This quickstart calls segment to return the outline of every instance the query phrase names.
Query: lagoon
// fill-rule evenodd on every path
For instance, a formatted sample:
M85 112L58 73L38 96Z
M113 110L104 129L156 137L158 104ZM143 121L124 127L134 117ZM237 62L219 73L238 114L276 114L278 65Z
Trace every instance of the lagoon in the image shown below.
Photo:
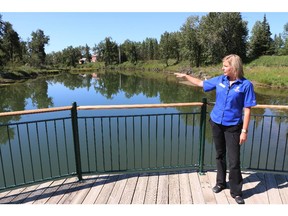
M203 97L207 97L209 102L213 102L215 97L214 92L204 93L200 88L181 84L171 75L164 75L160 78L149 78L145 76L145 72L132 73L128 74L117 72L107 72L99 74L94 73L80 74L63 73L55 76L42 77L24 82L0 87L1 92L0 99L0 112L24 110L42 108L68 106L75 102L79 105L104 105L127 104L147 104L164 103L187 102L201 102ZM288 105L288 101L287 97L288 93L288 89L259 88L255 86L256 95L258 104ZM268 109L266 112L270 112Z

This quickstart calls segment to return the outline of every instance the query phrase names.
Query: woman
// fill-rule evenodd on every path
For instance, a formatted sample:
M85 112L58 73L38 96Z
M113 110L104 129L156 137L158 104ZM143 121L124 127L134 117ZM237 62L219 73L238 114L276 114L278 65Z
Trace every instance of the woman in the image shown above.
M247 139L248 128L250 119L251 107L256 105L256 99L253 84L244 77L243 67L241 59L238 55L231 54L223 58L222 62L223 64L222 71L223 69L224 74L204 81L201 80L182 73L175 73L176 77L185 78L193 84L203 88L205 92L216 90L216 103L210 115L210 120L216 152L216 163L217 169L216 184L212 189L214 193L218 193L227 187L226 180L226 152L227 152L229 168L229 176L230 194L238 204L245 204L244 200L242 196L242 188L243 182L240 165L240 147Z

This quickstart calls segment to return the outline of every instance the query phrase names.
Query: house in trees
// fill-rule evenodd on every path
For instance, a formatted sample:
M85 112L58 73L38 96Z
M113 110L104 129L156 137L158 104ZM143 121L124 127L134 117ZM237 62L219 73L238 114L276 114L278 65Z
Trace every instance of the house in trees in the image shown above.
M85 64L87 59L86 58L82 58L79 60L79 64Z
M97 62L97 58L96 54L93 54L91 58L91 62Z

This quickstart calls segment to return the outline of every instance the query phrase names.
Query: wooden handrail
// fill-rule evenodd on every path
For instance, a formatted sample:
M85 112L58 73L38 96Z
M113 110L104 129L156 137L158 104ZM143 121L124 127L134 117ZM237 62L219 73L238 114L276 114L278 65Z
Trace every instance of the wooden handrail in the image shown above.
M197 102L193 103L177 103L159 104L141 104L123 105L105 105L87 106L81 106L77 107L77 110L91 110L110 109L127 109L146 108L160 108L175 107L194 106L201 106L204 104L201 102Z
M45 108L33 110L16 111L8 112L4 112L0 113L0 117L10 116L19 115L35 114L40 113L53 112L60 111L64 111L71 110L72 106L67 106L63 107L47 108Z
M190 103L178 103L156 104L142 104L120 105L106 105L84 106L79 106L78 105L77 110L89 110L120 109L126 109L147 108L160 108L175 107L196 106L201 106L204 104L201 102L192 102ZM18 115L22 115L33 114L51 112L64 111L71 110L72 106L65 106L63 107L47 108L32 110L16 111L8 112L4 112L0 113L0 117L13 116ZM288 105L257 105L251 108L260 108L265 109L263 108L278 109L288 109ZM213 103L208 103L209 105L213 105Z
M251 108L263 108L278 109L288 109L288 105L257 105Z

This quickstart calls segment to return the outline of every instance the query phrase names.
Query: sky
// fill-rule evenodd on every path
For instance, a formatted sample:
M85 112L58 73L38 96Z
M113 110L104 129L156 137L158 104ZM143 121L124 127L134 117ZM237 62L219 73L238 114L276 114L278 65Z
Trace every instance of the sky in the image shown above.
M283 32L284 26L288 21L288 12L282 11L281 8L266 7L266 9L257 6L253 10L253 7L240 10L242 7L236 4L236 8L232 7L223 7L219 4L213 6L215 0L201 0L202 4L196 7L192 2L197 2L197 0L178 0L166 7L162 6L160 11L157 6L151 7L156 1L169 4L171 0L148 0L144 1L140 0L121 0L110 0L109 3L103 5L95 4L96 1L86 0L85 7L79 5L79 0L75 6L74 0L50 0L50 5L44 7L46 0L10 0L8 5L7 2L1 5L0 12L3 21L7 21L11 23L14 29L24 41L31 37L31 33L40 29L44 31L44 34L50 38L49 43L45 48L46 53L61 51L69 46L75 47L88 45L91 48L106 38L104 37L111 37L113 41L119 44L123 43L127 39L137 42L141 42L147 38L156 38L159 42L161 36L165 31L170 32L179 31L189 16L201 16L205 15L209 12L241 12L243 20L248 21L248 29L250 34L256 21L262 21L265 13L271 30L272 36ZM185 1L185 4L179 9L175 4L175 2L181 3ZM70 4L65 6L56 3L62 1ZM130 7L122 6L125 2L129 3ZM130 6L132 2L138 2L139 4ZM204 7L205 3L213 7ZM109 4L115 7L108 9ZM272 0L275 2L283 0ZM115 8L120 3L119 8ZM20 5L15 3L23 3ZM263 0L264 5L266 0ZM222 1L218 0L218 3Z

